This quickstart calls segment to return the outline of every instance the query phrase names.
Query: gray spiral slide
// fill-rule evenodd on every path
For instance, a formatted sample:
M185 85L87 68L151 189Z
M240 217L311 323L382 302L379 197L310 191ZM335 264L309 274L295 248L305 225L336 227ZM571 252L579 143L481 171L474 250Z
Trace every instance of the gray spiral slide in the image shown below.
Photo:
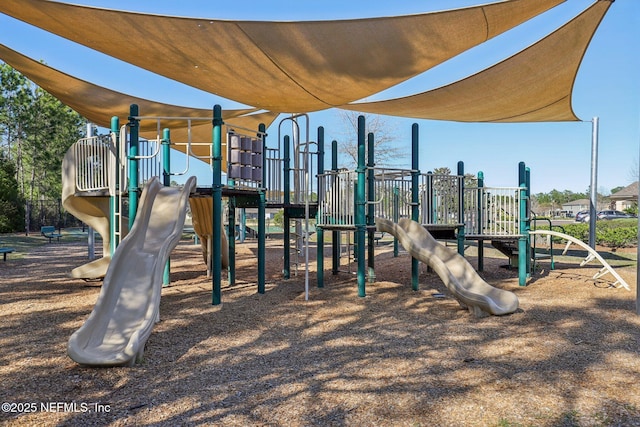
M101 235L103 242L103 256L97 259L72 270L71 276L75 278L94 279L104 277L111 259L109 196L108 194L99 194L91 196L76 194L76 161L74 147L71 146L62 160L62 200L63 206L67 211L86 224L93 228Z
M183 188L163 187L157 178L153 178L145 185L133 227L117 248L108 267L102 288L94 308L87 320L70 338L67 348L68 355L79 364L91 366L106 366L133 365L142 358L145 345L154 325L159 318L159 309L164 270L168 257L181 238L190 193L195 190L196 178L190 177Z
M512 292L496 288L485 282L467 260L455 251L437 242L423 226L416 222L406 218L400 219L397 224L386 219L376 218L376 224L378 231L389 233L396 237L405 249L415 258L431 267L442 280L457 301L477 317L489 315L503 315L512 313L517 310L519 303L517 296Z

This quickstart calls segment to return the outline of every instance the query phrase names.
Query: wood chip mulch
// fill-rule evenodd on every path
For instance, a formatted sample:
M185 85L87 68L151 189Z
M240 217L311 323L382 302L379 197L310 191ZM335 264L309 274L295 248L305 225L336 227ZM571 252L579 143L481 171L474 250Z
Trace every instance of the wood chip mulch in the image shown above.
M516 292L521 309L509 316L476 318L458 305L434 273L421 266L420 291L410 289L410 259L405 252L395 259L388 244L377 248L375 283L367 283L367 297L358 297L354 271L331 275L327 249L324 288L317 288L315 261L310 263L310 298L305 301L303 264L290 280L282 280L282 241L268 241L267 293L257 294L256 242L237 244L237 279L235 285L223 284L222 305L211 306L211 279L207 277L199 246L183 239L172 255L172 285L163 290L160 319L147 343L144 362L131 368L96 369L79 366L66 355L67 338L86 320L100 291L99 284L69 278L69 270L87 261L86 244L65 242L36 247L24 257L0 262L0 394L3 405L0 424L10 426L109 425L193 426L197 425L240 426L640 426L640 316L636 314L636 261L614 253L608 255L618 259L616 270L632 286L632 292L611 286L611 277L591 279L600 267L594 264L579 268L579 259L559 258L553 271L543 261L526 288L518 286L517 270L503 268L507 258L488 255L482 275L491 285ZM478 265L474 255L467 256L472 265Z

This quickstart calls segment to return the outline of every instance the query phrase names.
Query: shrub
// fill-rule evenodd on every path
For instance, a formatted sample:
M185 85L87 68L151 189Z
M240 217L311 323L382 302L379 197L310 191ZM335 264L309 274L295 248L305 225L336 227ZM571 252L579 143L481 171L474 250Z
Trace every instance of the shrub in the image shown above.
M596 228L596 243L607 247L616 248L634 246L637 244L637 220L632 219L630 220L598 221Z
M609 221L596 221L596 244L613 248L627 247L637 245L637 239L638 231L636 219L621 219ZM557 227L553 227L553 230L562 232L587 243L589 242L589 223L573 223L562 226L562 231ZM548 225L542 225L538 224L537 229L549 229ZM554 242L561 242L562 239L554 237Z

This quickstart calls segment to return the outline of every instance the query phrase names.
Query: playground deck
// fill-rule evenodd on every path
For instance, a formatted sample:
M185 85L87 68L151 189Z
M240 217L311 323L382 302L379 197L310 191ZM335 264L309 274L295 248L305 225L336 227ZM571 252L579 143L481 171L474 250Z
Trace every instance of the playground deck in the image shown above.
M97 283L68 278L69 270L86 260L86 245L79 241L37 246L24 256L0 265L0 291L2 295L0 377L2 402L71 402L107 405L110 412L60 412L0 413L1 425L126 425L152 423L159 425L400 425L634 425L640 422L640 395L635 383L640 373L640 351L637 340L640 321L633 313L635 290L609 288L606 281L590 280L598 266L577 267L582 254L556 260L556 270L539 272L528 287L518 287L517 271L501 268L507 260L487 249L483 276L490 284L516 292L521 302L519 312L505 317L474 318L457 306L435 274L420 270L420 292L410 290L410 263L406 253L395 259L384 241L377 249L377 280L360 299L352 276L325 274L325 289L312 288L310 301L305 302L302 273L285 282L281 277L282 240L267 240L267 293L256 295L254 242L238 245L237 285L232 288L223 285L223 305L210 305L211 279L207 278L199 247L185 237L173 253L173 284L163 290L161 317L148 342L144 362L132 368L86 369L76 364L64 354L68 338L86 319L98 294ZM635 265L632 255L605 253L629 283L635 284ZM472 246L466 248L471 262L475 263Z

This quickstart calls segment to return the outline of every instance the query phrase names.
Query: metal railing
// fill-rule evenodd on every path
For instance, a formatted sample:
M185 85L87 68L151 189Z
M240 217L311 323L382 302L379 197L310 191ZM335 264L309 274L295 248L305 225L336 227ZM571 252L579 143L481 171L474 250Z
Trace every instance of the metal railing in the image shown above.
M357 180L357 175L356 171L340 170L338 171L328 171L323 174L318 175L319 188L323 189L320 195L318 206L318 214L317 225L324 225L354 227L355 201L355 188Z
M97 137L90 137L78 140L73 146L76 163L76 180L75 184L78 191L83 192L88 192L109 190L110 176L110 167L113 165L115 160L113 151L114 149L108 139Z
M445 225L456 226L461 224L463 215L462 208L464 176L450 175L444 175L428 173L421 175L420 188L420 201L421 205L420 216L421 225Z
M469 236L520 236L520 217L521 189L517 187L504 187L500 188L484 187L465 188L464 200L465 206L464 212L465 234Z
M464 177L443 175L423 174L419 176L419 197L421 209L419 221L424 225L460 225L462 214L460 210L462 203L461 190ZM374 194L371 198L366 192L367 203L374 205L374 216L395 221L402 217L411 218L412 198L412 180L413 170L374 168ZM319 176L319 186L322 190L319 196L319 225L337 225L354 226L355 186L358 174L354 171L341 170L343 171L330 171Z
M464 187L464 177L453 175L438 175L429 173L420 175L419 193L420 213L419 221L424 225L449 226L456 227L464 225L466 236L520 236L520 223L521 189L517 187L496 188L490 187ZM318 225L336 227L354 227L355 207L355 198L357 174L354 170L327 171L318 176L320 189L319 200ZM412 171L408 170L374 168L375 179L373 200L366 203L374 205L374 216L396 221L400 218L411 216Z

